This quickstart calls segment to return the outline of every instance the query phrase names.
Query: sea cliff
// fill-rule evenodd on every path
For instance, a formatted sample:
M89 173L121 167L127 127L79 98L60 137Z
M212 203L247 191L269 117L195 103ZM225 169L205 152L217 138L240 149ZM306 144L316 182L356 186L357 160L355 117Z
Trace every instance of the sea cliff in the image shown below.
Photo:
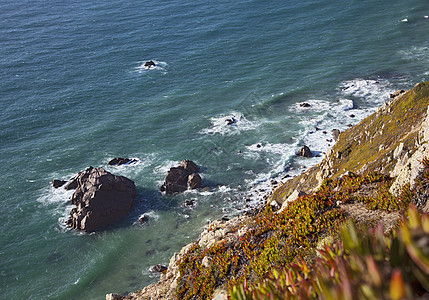
M429 166L425 158L429 156L429 119L428 115L429 95L429 82L416 84L411 90L396 93L373 114L340 134L337 142L326 154L322 162L279 186L270 197L267 206L255 210L253 214L214 222L202 232L198 240L186 246L172 257L168 268L161 276L159 282L148 286L137 292L126 296L108 294L105 299L224 299L234 290L234 297L239 299L236 287L244 287L241 294L245 296L248 285L255 289L261 281L273 274L273 270L280 270L285 266L296 262L299 256L307 264L311 265L317 255L316 249L341 238L341 229L347 220L352 220L358 228L374 227L383 222L385 233L391 232L397 225L401 215L412 203L425 213L429 210L421 182Z

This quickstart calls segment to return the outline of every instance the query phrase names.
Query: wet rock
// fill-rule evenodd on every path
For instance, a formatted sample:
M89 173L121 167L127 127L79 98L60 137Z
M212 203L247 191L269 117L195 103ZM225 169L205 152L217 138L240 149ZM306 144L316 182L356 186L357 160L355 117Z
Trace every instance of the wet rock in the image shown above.
M304 102L305 103L302 103L301 102L300 107L307 108L312 106L308 103Z
M298 151L297 155L300 156L309 158L313 156L312 155L311 151L308 146L305 146L305 145Z
M195 205L195 200L191 200L193 199L189 200L185 200L185 201L184 205L188 207L191 207Z
M138 222L141 224L145 224L149 222L149 216L147 214L143 214L139 217Z
M227 125L231 125L237 123L237 121L234 117L230 117L230 118L225 119L225 121Z
M56 188L58 188L62 186L67 183L67 181L59 180L52 180L52 182L51 182L53 187Z
M137 160L136 159L132 159L126 158L125 158L118 157L114 158L108 162L108 165L112 165L117 166L131 164L137 162Z
M169 194L179 193L184 191L188 189L188 188L193 189L200 188L202 183L201 176L195 173L199 173L200 169L195 163L189 160L183 160L178 167L172 167L167 173L164 183L161 187L160 190Z
M89 167L88 169L78 174L73 180L72 185L76 185L76 189L70 200L72 204L77 206L70 211L70 216L66 223L69 227L86 232L92 232L113 222L125 216L129 211L136 194L136 190L134 182L127 178L122 176L117 176L105 171L102 167L98 168Z
M151 69L156 67L155 61L154 63L151 59L150 61L146 61L144 64L144 68L147 69Z

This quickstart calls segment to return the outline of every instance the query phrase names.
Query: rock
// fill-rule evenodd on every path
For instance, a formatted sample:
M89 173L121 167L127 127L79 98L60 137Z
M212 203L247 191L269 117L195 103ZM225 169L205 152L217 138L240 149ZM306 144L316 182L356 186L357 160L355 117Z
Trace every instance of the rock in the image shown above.
M149 219L149 216L147 214L143 214L139 217L138 221L140 224L144 224L148 223Z
M67 183L67 181L59 180L52 180L52 185L54 188L58 188L62 186Z
M106 300L120 300L124 298L122 296L118 294L110 293L111 294L106 294Z
M350 118L355 118L355 115L354 114L350 114Z
M201 176L197 174L201 169L193 162L189 160L183 160L178 167L172 167L167 173L164 183L160 188L161 191L166 192L166 194L171 194L183 192L189 188L192 189L200 188L202 184Z
M309 158L313 156L312 155L311 151L308 146L305 146L305 145L298 151L297 155L300 156Z
M302 103L301 102L300 107L307 108L312 106L308 103L304 102L305 103Z
M167 269L167 267L163 265L158 264L153 266L150 269L151 272L164 273Z
M340 133L340 130L338 129L333 129L332 132L333 139L335 142L338 141Z
M188 185L189 189L196 189L201 187L202 185L202 180L199 174L195 173L188 176Z
M185 201L184 205L188 207L191 207L195 205L195 200L191 199L192 200L185 200Z
M115 158L114 158L108 162L108 165L113 165L118 166L126 164L129 164L137 162L137 160L136 159L132 159L126 158L117 157Z
M76 176L72 178L64 185L64 189L68 190L75 189L76 189L78 185L77 176Z
M225 119L225 121L227 125L231 125L237 122L237 120L233 117Z
M401 90L403 89L399 90L398 90L391 94L390 93L390 98L392 99L396 98L396 97L401 95L401 94L405 93L405 90Z
M277 211L277 213L281 213L287 206L289 202L292 202L298 199L298 198L306 195L306 193L302 191L295 190L286 200L286 201L283 202L281 207L279 211Z
M88 169L78 174L73 180L73 185L77 186L75 191L70 200L76 207L71 210L69 219L66 222L69 227L86 232L92 232L113 222L126 215L129 211L136 194L136 190L134 182L127 178L122 176L117 176L105 171L102 167L98 168L89 167Z
M155 61L154 63L151 59L150 61L145 62L144 64L144 68L147 69L151 69L156 67Z
M273 211L278 211L276 210L280 209L280 206L277 201L274 200L270 202L270 205Z
M193 161L187 160L183 160L180 164L179 166L183 167L185 171L189 173L190 174L194 173L198 173L200 170L200 169L197 164L196 165Z

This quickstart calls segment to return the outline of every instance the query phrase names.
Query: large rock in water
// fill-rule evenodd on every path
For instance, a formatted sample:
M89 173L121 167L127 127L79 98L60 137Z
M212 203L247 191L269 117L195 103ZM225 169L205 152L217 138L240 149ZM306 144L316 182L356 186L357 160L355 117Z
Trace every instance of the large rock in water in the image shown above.
M127 178L122 176L117 176L105 171L102 167L98 168L89 167L88 169L80 173L67 184L68 187L77 187L70 200L76 207L71 210L69 220L66 222L69 227L87 232L92 232L113 222L126 215L129 211L136 194L136 190L134 182Z
M167 173L164 183L160 189L168 194L172 194L182 192L188 189L188 185L191 190L192 189L201 188L201 177L198 173L200 169L195 163L189 160L183 160L178 167L172 167Z

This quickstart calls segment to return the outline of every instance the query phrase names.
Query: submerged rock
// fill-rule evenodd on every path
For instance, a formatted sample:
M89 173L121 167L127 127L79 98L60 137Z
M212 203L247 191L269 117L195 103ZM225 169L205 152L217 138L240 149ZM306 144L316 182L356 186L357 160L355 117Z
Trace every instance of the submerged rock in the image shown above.
M197 174L201 169L193 162L189 160L183 160L179 166L170 168L170 169L167 173L164 183L161 187L160 190L169 194L179 193L184 191L188 189L195 189L200 188L202 184L202 180L199 174Z
M68 183L69 186L76 186L76 189L70 200L72 204L77 206L70 211L70 216L66 223L69 227L86 232L92 232L113 222L126 215L129 211L136 194L136 190L134 182L127 178L122 176L117 176L105 171L102 167L98 168L89 167L88 169L80 173Z
M126 158L125 158L118 157L114 158L108 162L108 165L113 165L117 166L129 164L136 163L137 161L136 159L132 159Z

